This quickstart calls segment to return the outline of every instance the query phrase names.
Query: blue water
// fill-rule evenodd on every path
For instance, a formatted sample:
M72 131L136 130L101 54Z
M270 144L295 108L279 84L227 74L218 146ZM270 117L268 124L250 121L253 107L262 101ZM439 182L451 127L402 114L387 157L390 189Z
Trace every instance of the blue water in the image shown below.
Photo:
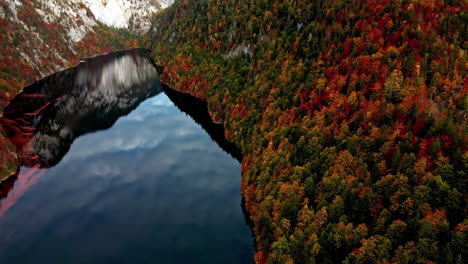
M122 117L109 129L86 134L74 140L68 152L54 168L42 169L45 173L18 200L0 219L0 263L224 263L251 263L253 259L253 240L241 209L240 180L241 170L238 161L220 149L207 133L188 116L178 110L164 92L143 102L127 116Z

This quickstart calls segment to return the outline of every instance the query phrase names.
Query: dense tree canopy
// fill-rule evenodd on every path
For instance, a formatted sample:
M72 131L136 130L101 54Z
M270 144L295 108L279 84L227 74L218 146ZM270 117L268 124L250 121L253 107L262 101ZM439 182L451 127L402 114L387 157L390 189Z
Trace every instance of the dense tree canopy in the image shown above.
M183 0L158 15L154 22L152 57L165 66L164 80L178 89L207 100L213 118L224 123L228 138L241 147L244 157L242 164L242 192L256 238L256 263L465 263L468 258L467 185L467 134L468 80L467 76L468 6L464 0L431 1L421 0L379 1L319 0L195 1Z
M44 48L60 54L66 61L58 61L52 53L42 58L42 66L69 67L83 57L138 45L151 48L153 59L165 66L164 80L178 89L206 100L214 120L224 123L226 136L242 149L242 193L256 239L256 263L466 263L468 250L467 189L467 134L468 80L467 76L468 4L463 0L399 0L395 1L305 0L180 0L155 18L153 33L137 39L126 31L99 27L72 48L54 34L63 32L60 24L41 21L34 7L36 1L23 0L17 15L22 24L32 25L49 39L48 46L31 47L31 51ZM31 32L19 31L19 24L0 17L0 110L25 84L41 77L38 71L22 60L16 45L27 42ZM0 133L0 177L16 171L17 163L13 148ZM0 8L7 10L5 2L0 0Z

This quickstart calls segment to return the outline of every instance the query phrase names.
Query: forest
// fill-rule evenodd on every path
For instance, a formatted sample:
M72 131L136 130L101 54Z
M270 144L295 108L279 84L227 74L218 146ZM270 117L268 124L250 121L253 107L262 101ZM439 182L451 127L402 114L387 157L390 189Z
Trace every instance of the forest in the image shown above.
M41 21L34 7L36 1L23 0L17 16L23 24L32 25L50 39L47 47L38 47L58 52L66 61L59 61L51 54L42 58L42 67L70 67L89 56L137 46L151 49L152 58L164 67L163 81L175 89L192 94L206 101L213 120L224 125L226 137L242 150L242 197L256 241L255 261L259 264L368 263L466 263L468 259L467 178L468 154L467 137L468 79L467 75L468 19L468 3L464 0L255 0L179 0L155 17L151 34L136 36L127 31L98 26L72 48L53 34L63 31L60 24ZM31 43L30 32L22 32L19 25L0 16L0 110L27 84L42 77L36 68L21 60L17 45ZM15 174L18 166L13 147L0 131L0 176ZM0 197L12 186L2 185ZM0 1L0 8L6 10L4 1Z
M153 33L150 37L153 59L165 66L163 80L174 88L206 100L213 119L224 124L226 137L242 150L242 193L256 242L255 262L260 264L287 263L466 263L468 258L467 179L467 129L468 84L467 71L468 23L467 2L462 0L413 0L383 1L317 0L197 1L181 0L155 17Z

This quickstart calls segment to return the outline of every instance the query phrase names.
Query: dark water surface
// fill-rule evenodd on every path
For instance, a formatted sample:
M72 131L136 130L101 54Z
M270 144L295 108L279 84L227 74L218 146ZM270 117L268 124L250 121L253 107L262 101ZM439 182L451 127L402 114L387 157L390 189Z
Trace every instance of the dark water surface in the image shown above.
M88 61L73 69L58 73L32 85L10 103L0 121L12 142L16 144L22 168L8 194L0 203L0 263L253 263L253 241L241 209L239 151L222 136L222 127L211 123L204 103L187 95L178 93L160 84L158 75L152 62L140 52L134 51L102 56Z

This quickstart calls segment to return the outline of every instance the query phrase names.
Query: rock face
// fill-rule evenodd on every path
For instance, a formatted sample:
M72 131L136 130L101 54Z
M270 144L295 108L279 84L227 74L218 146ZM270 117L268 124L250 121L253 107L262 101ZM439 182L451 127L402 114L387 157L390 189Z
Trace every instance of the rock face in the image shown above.
M162 9L166 8L172 4L174 0L128 0L74 0L78 2L82 1L92 12L97 20L109 26L127 28L139 32L147 32L151 26L150 17L155 13Z
M94 27L98 25L97 21L89 10L84 4L69 0L58 1L50 0L42 0L33 2L25 0L24 1L14 0L0 0L0 39L4 39L11 50L1 55L9 57L16 63L23 63L39 71L33 74L37 75L33 79L49 74L53 71L67 66L68 58L75 54L74 46L80 41L90 32L94 31Z
M34 70L33 77L29 76L30 79L38 79L61 69L71 66L69 58L78 58L77 44L90 34L101 35L96 29L102 23L110 27L125 28L137 33L146 33L151 26L151 15L172 4L173 0L38 0L34 1L26 0L0 0L0 38L4 47L8 47L8 52L0 51L0 56L9 57L16 63L23 63ZM81 45L86 49L101 45L95 41Z

